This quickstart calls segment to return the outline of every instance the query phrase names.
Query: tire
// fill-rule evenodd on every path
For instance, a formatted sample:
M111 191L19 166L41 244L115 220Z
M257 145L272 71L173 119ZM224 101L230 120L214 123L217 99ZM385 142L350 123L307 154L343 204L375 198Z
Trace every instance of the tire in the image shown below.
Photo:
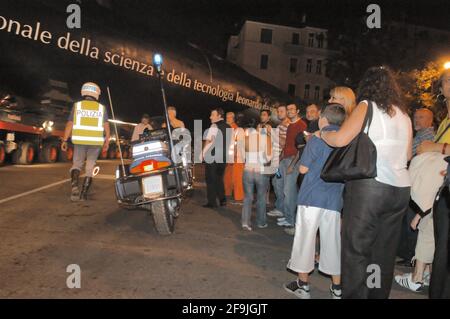
M107 158L113 160L111 159L116 159L116 149L112 147L110 147L107 154L108 154Z
M3 166L6 160L6 151L5 146L3 142L0 142L0 166Z
M35 155L35 149L33 144L28 142L23 142L18 145L18 149L13 152L12 156L12 160L13 164L20 165L30 165L33 163Z
M175 227L175 219L173 215L169 211L166 206L166 201L158 201L153 203L152 203L151 207L154 225L155 228L158 233L163 236L168 236L173 234Z
M58 155L58 149L57 145L53 144L44 144L44 145L39 155L39 161L42 163L53 163L57 162L59 156Z
M108 151L104 151L102 150L99 157L101 160L106 160L108 157Z
M125 150L123 153L123 158L125 159L129 159L130 156L128 150Z
M73 159L73 147L71 146L69 146L67 151L65 152L61 150L59 150L58 155L58 161L61 162L71 162Z

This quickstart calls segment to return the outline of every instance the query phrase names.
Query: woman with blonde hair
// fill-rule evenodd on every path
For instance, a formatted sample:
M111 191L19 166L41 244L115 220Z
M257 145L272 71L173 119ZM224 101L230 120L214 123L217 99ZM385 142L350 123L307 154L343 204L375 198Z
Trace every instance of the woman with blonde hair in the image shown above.
M340 104L340 105L344 106L345 110L346 110L347 116L350 115L355 108L356 106L356 98L355 94L352 89L343 86L340 86L333 88L330 93L330 98L328 102L331 104L336 103Z

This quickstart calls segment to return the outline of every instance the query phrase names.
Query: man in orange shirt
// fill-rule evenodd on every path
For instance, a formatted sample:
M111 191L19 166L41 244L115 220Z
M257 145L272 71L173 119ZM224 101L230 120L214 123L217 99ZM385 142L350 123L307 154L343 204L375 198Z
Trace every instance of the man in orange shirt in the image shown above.
M224 179L225 196L231 197L233 193L235 202L242 202L244 198L243 182L244 162L241 152L239 150L238 144L243 141L244 137L244 131L236 124L235 119L235 113L229 111L226 115L226 123L232 127L233 131L232 142L230 145L229 154L229 158L233 159L233 163L228 163L225 170Z

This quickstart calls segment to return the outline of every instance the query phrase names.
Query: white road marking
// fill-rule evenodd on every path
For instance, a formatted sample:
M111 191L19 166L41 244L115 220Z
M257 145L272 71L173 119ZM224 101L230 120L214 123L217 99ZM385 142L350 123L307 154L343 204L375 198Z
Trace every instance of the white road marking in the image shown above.
M26 196L54 187L68 182L70 181L70 179L66 179L61 181L38 188L32 190L16 195L0 200L0 204L7 202Z
M23 197L28 196L41 191L66 183L71 181L71 179L68 179L57 182L41 187L32 190L16 195L3 199L0 200L0 204L2 204ZM99 174L93 179L110 180L115 180L115 176L111 175L105 175ZM81 176L82 177L85 175Z

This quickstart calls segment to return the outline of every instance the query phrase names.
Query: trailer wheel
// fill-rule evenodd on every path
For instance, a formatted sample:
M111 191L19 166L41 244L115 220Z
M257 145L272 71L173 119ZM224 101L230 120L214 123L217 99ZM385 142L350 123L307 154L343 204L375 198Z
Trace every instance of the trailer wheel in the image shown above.
M114 147L110 147L108 151L108 159L116 159L116 149Z
M28 142L24 142L19 144L18 149L13 152L12 156L12 160L13 164L20 165L28 165L32 164L35 156L35 150L33 144Z
M6 158L6 153L5 146L3 142L0 142L0 166L4 165Z
M129 154L127 149L122 149L122 156L124 159L128 159L129 158ZM118 159L122 158L120 156L120 151L118 150L117 149L116 158Z
M43 163L55 163L58 159L58 149L56 145L54 144L44 144L44 145L39 155L39 161Z
M58 161L61 162L71 162L73 158L73 147L71 146L69 146L66 152L65 152L61 150L58 153Z
M168 236L173 234L175 226L175 218L170 212L167 206L166 201L159 201L152 203L151 207L154 225L155 228L158 233L163 236Z
M101 160L104 160L108 158L108 151L104 150L102 150L99 157L100 157Z

